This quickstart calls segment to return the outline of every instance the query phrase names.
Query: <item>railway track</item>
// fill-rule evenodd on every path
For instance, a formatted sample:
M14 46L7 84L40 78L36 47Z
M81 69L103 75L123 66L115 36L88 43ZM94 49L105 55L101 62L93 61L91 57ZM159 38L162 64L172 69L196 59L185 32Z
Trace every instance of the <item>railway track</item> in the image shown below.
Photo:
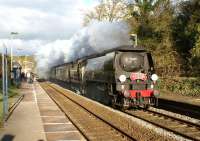
M102 141L106 140L106 141L110 140L114 141L133 140L148 140L167 141L171 141L176 140L174 137L166 135L164 132L160 133L153 131L153 130L140 125L140 123L132 117L119 111L113 109L106 106L104 106L84 97L74 94L71 92L56 85L48 83L39 83L48 94L55 102L77 128L83 135L88 140Z
M152 138L152 131L149 132L148 135L144 135L144 132L139 133L134 126L136 126L138 129L141 128L126 117L118 116L117 118L118 114L115 115L107 111L107 113L103 110L98 109L95 104L89 104L82 101L82 97L74 94L68 95L66 91L63 89L48 83L42 83L41 85L43 88L64 112L68 117L85 137L88 140L130 140L156 140L154 139L163 140L174 140L171 138L164 137L154 134ZM171 137L174 135L177 135L182 138L187 140L200 140L200 124L191 122L190 121L155 111L149 110L139 110L135 111L131 110L126 110L125 113L130 116L141 120L151 124L154 126L174 134ZM112 116L109 118L106 117L106 113L108 115L108 113ZM145 136L141 138L141 134ZM139 135L134 134L138 132ZM118 121L115 120L118 119Z
M79 104L75 101L71 99L65 95L58 91L53 87L47 84L42 84L42 86L44 89L49 95L59 106L65 112L68 117L75 125L84 136L87 140L92 140L90 141L97 140L103 140L101 141L108 140L123 141L132 140L136 140L123 131L115 127L111 124L107 122L99 117L95 115Z
M158 101L159 101L158 104L159 102L158 108L165 109L165 110L177 113L188 116L193 118L198 119L200 120L200 106L190 104L183 102L173 101L166 99L159 98Z
M174 133L178 135L182 136L190 140L200 140L200 124L196 124L187 120L185 120L172 116L166 114L160 113L156 111L148 110L141 110L137 111L127 110L124 112L130 115L145 121L164 129Z

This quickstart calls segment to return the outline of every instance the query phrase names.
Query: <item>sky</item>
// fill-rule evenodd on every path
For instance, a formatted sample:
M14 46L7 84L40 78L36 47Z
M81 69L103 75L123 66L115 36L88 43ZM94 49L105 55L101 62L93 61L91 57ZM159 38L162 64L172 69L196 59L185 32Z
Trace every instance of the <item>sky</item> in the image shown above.
M30 55L36 53L39 47L43 46L47 44L53 44L58 41L67 40L71 38L74 34L82 28L83 22L83 18L85 13L90 10L98 4L97 0L0 0L0 45L0 52L2 51L3 45L7 47L9 52L11 45L14 49L14 55ZM10 32L18 32L18 35L11 35Z

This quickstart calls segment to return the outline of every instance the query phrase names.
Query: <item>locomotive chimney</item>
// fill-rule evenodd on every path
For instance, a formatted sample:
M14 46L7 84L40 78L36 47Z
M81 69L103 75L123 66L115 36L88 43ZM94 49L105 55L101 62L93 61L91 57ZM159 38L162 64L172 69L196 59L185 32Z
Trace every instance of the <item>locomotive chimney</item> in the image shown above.
M132 43L134 46L135 48L137 45L137 34L131 34L130 37L130 39Z

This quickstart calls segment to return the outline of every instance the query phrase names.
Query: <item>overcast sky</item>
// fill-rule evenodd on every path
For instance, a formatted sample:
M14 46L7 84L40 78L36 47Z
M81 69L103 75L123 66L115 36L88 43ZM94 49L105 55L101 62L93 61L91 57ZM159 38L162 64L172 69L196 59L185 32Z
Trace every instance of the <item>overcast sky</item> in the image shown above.
M26 53L31 54L37 50L39 46L44 45L51 42L55 42L57 40L67 40L76 32L81 29L82 26L84 13L93 8L97 4L97 0L0 0L0 50L1 52L3 42L8 48L12 46L19 49L14 51L17 54L21 53L26 55ZM11 37L10 32L17 32L20 34ZM10 38L14 38L14 40L10 41Z

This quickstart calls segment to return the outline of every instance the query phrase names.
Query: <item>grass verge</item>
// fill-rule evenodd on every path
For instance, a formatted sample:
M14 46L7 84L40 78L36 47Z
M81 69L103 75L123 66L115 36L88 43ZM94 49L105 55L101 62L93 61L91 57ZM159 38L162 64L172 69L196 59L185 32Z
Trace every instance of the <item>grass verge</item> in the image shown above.
M14 86L10 86L8 90L8 107L11 107L20 95L19 94L19 89ZM3 116L3 100L2 89L0 86L0 126L2 126Z

